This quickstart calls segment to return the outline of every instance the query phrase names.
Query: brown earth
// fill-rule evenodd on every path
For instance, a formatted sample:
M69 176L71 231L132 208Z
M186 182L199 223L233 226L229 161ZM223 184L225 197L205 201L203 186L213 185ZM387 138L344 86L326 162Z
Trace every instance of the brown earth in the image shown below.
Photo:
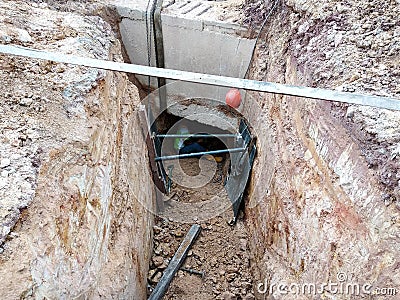
M146 150L135 108L140 101L137 90L124 74L10 56L0 55L0 114L0 172L0 244L0 293L2 299L53 299L86 297L91 298L136 297L145 298L145 279L150 255L152 218L148 210L153 204L153 191L147 165ZM120 44L110 25L98 16L88 16L67 12L60 12L43 2L1 1L0 6L0 41L57 52L117 61L122 61Z
M143 207L153 208L154 191L150 179L145 146L137 117L138 91L123 74L0 55L0 62L0 182L0 278L0 293L4 299L33 298L144 298L151 251L152 227L155 235L150 275L152 286L158 279L192 222L200 222L203 229L184 266L205 272L204 279L180 270L166 296L172 299L253 299L309 299L309 295L281 295L276 292L260 293L257 289L260 283L314 283L337 282L339 272L345 273L350 282L400 289L399 202L400 114L393 111L276 95L249 93L252 97L241 108L256 134L259 154L256 160L245 211L234 228L228 225L230 204L219 180L224 169L204 161L205 171L216 169L218 174L204 172L204 180L212 180L205 188L194 191L186 186L173 187L176 196L165 203L165 210L153 226L152 214ZM261 80L399 97L400 26L398 1L342 1L286 0L279 3L258 43L249 77ZM115 30L116 19L101 1L39 1L4 1L0 3L0 42L111 60L122 61L122 51ZM238 18L255 29L260 25L272 6L272 2L254 1L243 4L233 1L221 4L230 18ZM316 298L349 299L356 297L325 292ZM197 175L197 164L188 159L184 169Z
M375 288L393 288L400 292L399 263L399 177L400 163L397 151L399 145L400 113L396 111L285 96L250 93L253 101L245 103L242 111L249 121L258 137L258 148L264 150L255 161L251 188L246 210L246 224L253 237L249 242L254 259L252 263L254 279L258 284L265 283L269 287L275 285L275 289L256 294L259 299L311 299L309 294L293 293L285 294L277 292L277 284L320 284L338 281L338 274L346 274L345 283L370 284ZM398 1L381 2L377 1L302 1L279 1L278 8L267 24L258 44L249 78L298 85L318 87L399 98L399 25L398 16L400 7ZM326 289L315 295L315 299L355 299L361 296L368 299L369 295L339 294ZM375 295L376 299L386 299L389 295Z
M156 219L156 224L154 228L154 249L148 277L153 288L162 275L165 268L179 246L191 223L201 222L202 231L189 253L183 265L184 268L196 270L204 273L204 277L180 270L172 282L164 299L254 299L253 285L250 270L250 255L247 240L248 235L245 228L242 214L235 226L227 225L232 218L231 205L223 186L226 173L223 162L217 165L215 173L208 172L216 164L203 158L202 157L204 172L199 168L199 158L175 160L172 176L174 182L171 193L173 200L167 201L164 212ZM191 188L182 178L181 173L189 175L193 183L193 176L201 174L208 179L209 183L198 188ZM206 201L218 194L217 202L225 204L220 210L216 209L213 202ZM185 206L178 210L173 207L189 202L189 207ZM183 170L177 172L179 164ZM204 205L196 208L195 204Z

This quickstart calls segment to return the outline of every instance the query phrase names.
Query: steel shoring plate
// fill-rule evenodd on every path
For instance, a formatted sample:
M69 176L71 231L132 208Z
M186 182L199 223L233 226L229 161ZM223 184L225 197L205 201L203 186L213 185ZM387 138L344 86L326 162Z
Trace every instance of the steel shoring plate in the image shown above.
M237 217L242 197L247 184L248 179L250 174L250 166L249 157L246 153L241 160L240 158L242 153L235 153L231 155L231 168L237 170L230 174L227 180L225 187L230 200L231 200L234 217L232 221L235 222ZM240 160L242 161L240 164Z
M242 135L245 142L244 148L246 148L246 151L241 153L231 153L230 157L231 159L231 166L229 175L227 178L225 186L228 196L232 204L233 214L233 219L231 223L234 224L236 221L240 206L243 196L250 174L256 149L254 145L250 152L247 149L249 145L252 145L252 138L249 131L247 126L241 121L240 131Z

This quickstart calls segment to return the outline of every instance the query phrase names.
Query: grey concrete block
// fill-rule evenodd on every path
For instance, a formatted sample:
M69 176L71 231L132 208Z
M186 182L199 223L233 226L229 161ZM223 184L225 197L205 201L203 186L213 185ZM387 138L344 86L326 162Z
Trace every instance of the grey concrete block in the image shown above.
M126 7L117 6L116 8L119 15L123 18L128 18L132 20L145 20L146 16L146 12L144 10L134 9Z
M240 29L240 25L214 21L203 21L199 19L175 15L162 12L162 23L165 59L165 68L186 71L234 77L243 77L251 60L251 56L255 41L242 38L235 33ZM148 50L145 18L139 19L140 10L120 8L119 13L129 17L123 18L120 27L122 40L132 63L142 65L148 65ZM225 94L228 89L201 84L191 84L168 80L167 82L172 84L168 88L168 94L182 94L190 98L203 97L224 101ZM151 42L151 65L155 67L155 52L153 36ZM137 76L140 82L147 86L148 82L148 76ZM151 81L151 87L157 87L157 81L154 77ZM189 9L192 4L188 3L183 8ZM189 13L201 7L196 5ZM179 2L181 6L187 2Z
M199 20L194 20L192 19L179 17L174 15L162 14L161 18L163 27L163 31L165 26L178 27L196 30L200 30L199 31L203 30L203 21Z
M136 20L132 20L127 18L123 18L120 24L121 37L129 58L132 63L142 65L148 65L147 37L146 27L144 21ZM151 41L152 45L151 50L151 66L156 66L155 56L154 39L152 34L151 37ZM148 76L144 76L138 75L138 80L143 84L147 86L148 84ZM157 79L153 78L151 81L151 86L157 86Z

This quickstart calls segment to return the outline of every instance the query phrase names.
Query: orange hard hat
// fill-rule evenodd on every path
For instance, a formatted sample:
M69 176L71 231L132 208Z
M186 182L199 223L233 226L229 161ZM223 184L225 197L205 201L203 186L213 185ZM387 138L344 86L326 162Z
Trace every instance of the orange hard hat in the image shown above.
M237 108L240 106L241 102L241 95L239 90L235 88L233 88L228 91L226 95L226 104L230 106L230 107Z

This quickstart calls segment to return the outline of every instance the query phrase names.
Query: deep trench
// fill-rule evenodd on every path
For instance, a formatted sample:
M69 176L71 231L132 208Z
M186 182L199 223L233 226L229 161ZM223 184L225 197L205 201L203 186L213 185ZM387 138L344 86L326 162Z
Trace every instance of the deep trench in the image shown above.
M226 179L231 168L230 153L223 153L214 155L166 161L162 164L166 173L166 179L170 184L170 188L157 203L162 202L158 207L158 213L155 218L152 259L149 266L148 281L148 293L150 294L160 280L164 271L185 235L191 224L201 224L202 232L171 284L164 299L213 299L218 296L225 297L235 295L240 299L250 299L254 293L253 288L248 244L243 211L241 210L237 221L232 224L233 214L233 209L229 198L225 190ZM193 121L167 113L163 113L156 119L157 129L160 134L178 133L181 128L187 128L190 133L215 135L231 133L220 128ZM198 145L204 148L200 151L222 150L233 147L233 139L225 138L192 138L183 141L187 146ZM177 154L174 145L180 139L173 139L163 138L161 142L162 155L170 155ZM205 276L200 276L192 272L201 272Z
M225 182L230 166L229 152L213 156L188 158L164 162L167 179L170 183L170 191L164 194L161 201L162 205L154 219L152 253L147 280L147 291L149 296L160 280L165 270L188 230L191 224L200 223L202 230L200 236L193 246L183 264L170 285L164 299L212 299L236 295L240 299L252 299L254 293L253 289L249 250L243 212L244 200L242 201L238 220L232 225L233 213L231 203L224 189ZM183 117L164 112L154 121L159 134L175 133L181 127L187 127L191 133L223 134L232 133L225 130L199 122L187 120ZM190 142L199 142L207 151L227 149L233 146L232 140L216 138L200 139L195 139ZM188 182L181 183L174 177L191 176L199 176L203 173L210 178L199 187L194 187ZM130 81L137 86L142 100L151 92L150 88L142 86L135 76L129 75ZM176 139L162 139L162 145L163 155L174 154L174 143ZM222 104L216 108L239 118L240 114ZM180 203L191 206L201 204L192 211L188 206L179 207ZM123 50L125 62L130 62L125 50ZM202 203L206 203L209 207L201 211ZM210 199L218 195L217 201L206 202ZM205 275L194 274L193 271L202 273Z
M22 298L40 297L48 293L57 297L99 297L145 298L155 287L191 224L199 223L203 231L189 252L183 267L173 279L165 299L275 299L276 293L256 291L260 284L283 282L303 283L335 281L339 270L361 283L375 282L382 287L398 285L399 214L393 204L382 201L380 185L374 181L377 177L365 161L362 145L353 139L367 132L361 127L369 116L359 117L360 112L323 101L313 101L300 98L266 94L254 96L255 102L246 101L242 111L258 135L257 145L259 152L254 173L245 191L245 209L241 209L237 223L231 226L232 212L230 201L224 192L224 181L231 165L229 155L175 160L167 164L177 163L167 179L177 179L179 166L192 177L205 173L206 184L198 187L172 181L169 193L156 193L150 188L151 166L139 128L141 124L133 118L124 121L135 126L129 127L122 146L120 133L114 128L116 115L106 111L108 130L93 137L94 152L100 148L117 152L127 145L126 156L105 158L106 164L80 161L87 153L86 147L74 143L52 155L48 167L42 170L44 182L38 190L38 200L24 212L5 248L1 263L6 263L3 274L5 297L23 289ZM269 28L257 60L251 67L251 78L309 86L318 85L298 63L304 54L311 62L310 53L294 53L290 46L309 42L309 35L319 35L319 29L312 26L306 34L291 36L291 29L300 28L301 23L289 24L289 14L294 13L296 19L310 21L308 15L291 8L282 11ZM70 165L80 173L86 166L94 175L83 182L98 187L96 173L104 174L103 166L115 164L122 169L115 169L115 182L107 181L112 202L91 202L104 220L111 220L114 226L108 227L84 217L92 213L85 210L86 197L74 197L80 193L68 185ZM176 132L172 126L182 120L181 116L169 114L158 119L160 133ZM163 202L163 207L148 219L142 204L143 199ZM142 100L152 91L128 73L129 80L138 88ZM203 146L207 151L231 146L210 138ZM202 132L226 132L192 120L190 124ZM52 175L54 169L59 170L58 161L76 155L79 159L65 162L64 171ZM120 18L112 13L102 17L116 28ZM75 224L67 219L73 213L83 218ZM359 138L370 147L377 147L377 142ZM120 117L128 119L137 112L135 108ZM117 80L123 91L126 78L120 75ZM82 238L82 245L72 243L74 237ZM330 88L339 83L327 77ZM125 62L130 62L123 46L122 52ZM361 120L360 125L351 123L354 116ZM347 130L343 122L357 126ZM109 94L105 93L101 99L108 103ZM224 110L225 105L208 109ZM93 271L84 269L93 262ZM175 151L171 143L165 151ZM394 170L398 170L398 164L392 160ZM214 201L200 204L217 195ZM388 129L397 128L388 121ZM132 194L127 186L137 189ZM84 285L73 286L74 280ZM287 299L300 299L297 294ZM323 39L320 45L330 45ZM314 59L326 68L330 66ZM112 215L108 210L111 205L114 210ZM203 272L203 277L193 272ZM19 245L24 238L28 242Z
M215 195L217 191L223 191L224 180L219 179L225 177L229 168L229 155L223 155L209 183L199 188L192 188L188 185L171 184L171 191L162 196L163 207L154 218L152 253L147 276L147 290L148 296L161 278L163 273L191 224L198 223L202 226L202 233L194 245L183 265L185 269L204 273L204 277L182 270L178 271L166 294L165 299L255 299L257 284L269 275L285 273L288 269L288 264L294 270L294 274L301 274L307 267L306 259L297 253L308 247L308 237L304 238L305 244L298 246L295 239L310 231L296 232L297 219L290 226L283 221L287 216L282 216L279 221L279 207L284 197L268 189L259 194L259 200L273 193L269 200L273 199L269 207L251 212L247 215L242 212L235 226L229 225L229 207L209 218L200 220L196 219L196 203L203 201L211 195ZM276 125L280 131L280 138L286 138L284 129L296 126L301 139L307 130L301 126L308 126L312 119L307 113L302 114L293 107L289 106L287 119L292 122L280 121L279 114L286 109L286 103L282 106L280 97L271 97L270 104L267 104L263 95L258 95L262 109L271 104L271 111L276 114ZM261 125L256 123L259 106L250 104L246 116L252 117L258 131L264 133L264 141L258 144L261 150L269 152L261 162L267 173L274 169L274 155L269 147L270 138L269 129L260 129ZM211 161L203 158L191 158L176 161L185 173L195 177L201 173L201 164L206 170ZM271 270L250 264L252 262L274 262L274 258L265 258L266 248L277 245L276 264L281 267ZM294 76L293 82L301 81L289 60L281 62L278 58L279 76L285 77L282 81L287 80L286 76ZM166 133L176 123L180 121L181 117L170 114L159 119L159 132ZM151 91L146 87L142 86L132 74L129 79L138 87L143 100ZM261 176L265 186L275 181L269 173ZM325 116L330 109L321 104L316 113ZM271 218L264 227L262 213L268 212ZM173 210L172 202L186 204L181 209ZM286 264L278 260L283 257L292 257L294 261ZM246 188L245 194L256 194L253 185ZM285 168L292 163L287 161L282 169L286 171L285 177L292 171ZM332 253L336 252L336 244L332 243L329 248ZM223 195L218 199L229 204L229 199ZM324 173L327 182L335 180ZM303 187L301 185L298 198L301 199ZM172 171L172 180L175 176L176 165ZM194 208L194 212L188 212L188 207ZM307 141L306 146L312 148L312 144ZM251 241L249 239L252 235L258 236ZM275 57L285 57L280 52ZM276 77L268 79L275 81L280 81ZM216 207L211 206L211 210L217 211ZM289 141L293 138L286 133ZM287 49L283 47L274 47L278 49ZM291 143L286 140L281 144ZM288 184L284 178L283 185ZM281 249L287 253L280 254ZM250 199L244 199L246 204ZM125 53L124 58L129 62ZM258 65L253 67L257 71ZM305 149L301 145L296 147ZM286 274L280 276L285 279ZM297 214L301 213L300 207Z
M187 158L163 162L169 189L162 194L162 199L157 199L157 212L154 218L152 254L147 277L147 294L150 296L186 234L192 224L200 224L202 229L200 235L192 247L180 270L176 273L163 299L213 299L217 298L232 299L254 299L253 277L250 264L251 257L245 220L244 207L245 200L241 197L238 218L232 223L234 215L231 202L224 188L230 167L230 152L212 156L206 155L201 157ZM159 134L175 134L182 126L188 128L190 133L227 134L232 132L199 121L187 120L181 116L165 111L158 116L154 122L155 127ZM203 139L186 139L185 143L198 143L203 146L205 151L222 150L233 147L232 138L215 138ZM138 89L141 100L145 103L148 96L155 90L147 86L142 85L135 75L128 73L128 78ZM231 118L245 118L234 109L220 103L209 109L222 112ZM178 139L162 139L162 155L178 154L173 144ZM182 177L197 178L203 174L207 180L199 186L194 186L189 182L185 181ZM119 35L124 62L131 63L121 38ZM183 103L196 103L200 106L207 106L207 101L187 99ZM248 194L248 181L245 186L244 197Z

